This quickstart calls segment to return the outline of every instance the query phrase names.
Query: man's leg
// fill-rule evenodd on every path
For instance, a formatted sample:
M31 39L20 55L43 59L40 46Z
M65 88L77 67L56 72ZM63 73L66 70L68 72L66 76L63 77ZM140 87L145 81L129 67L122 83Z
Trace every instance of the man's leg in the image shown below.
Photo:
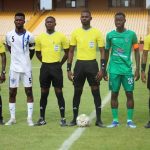
M127 125L132 128L136 128L136 126L133 122L132 120L133 120L134 105L134 103L133 92L126 92L127 100Z
M77 87L74 87L74 91L73 102L73 119L70 123L70 126L72 126L76 125L76 117L77 119L79 109L80 101L83 89L81 86L81 88Z
M99 86L91 86L91 90L94 100L95 107L96 113L96 121L95 125L100 127L104 127L102 122L101 119L101 99L100 95Z
M118 98L119 92L111 92L111 107L113 120L112 124L107 126L109 128L113 128L119 126L118 111Z
M27 98L27 110L28 114L27 118L27 122L29 126L33 126L34 124L32 120L33 110L33 100L34 102L33 97L32 87L25 87L25 91Z
M40 119L38 121L36 125L40 125L38 126L42 125L45 125L46 124L45 119L45 113L47 104L47 100L49 93L49 88L41 88L41 92L40 105Z
M67 124L66 125L65 112L65 101L63 95L62 88L53 88L55 89L55 93L57 98L59 107L61 118L60 125L62 126L66 126Z
M149 91L149 99L148 103L149 115L149 120L147 124L146 123L145 128L150 128L150 89Z
M15 115L15 111L16 107L15 104L16 102L17 88L9 88L9 106L10 116L10 120L6 123L4 124L7 125L11 125L15 123L16 123Z
M2 99L0 94L0 124L3 125L4 123L3 122L2 109Z
M149 120L147 124L146 123L145 128L150 128L150 64L149 66L148 76L147 83L147 87L149 91L149 98L148 102L149 116Z

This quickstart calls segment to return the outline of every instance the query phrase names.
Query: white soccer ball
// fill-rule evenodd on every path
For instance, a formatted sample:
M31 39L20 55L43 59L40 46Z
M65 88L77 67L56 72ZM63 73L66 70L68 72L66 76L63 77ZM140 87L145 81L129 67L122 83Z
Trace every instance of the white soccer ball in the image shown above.
M77 124L77 126L81 127L85 127L89 126L90 122L89 118L86 114L82 114L78 116L76 120Z

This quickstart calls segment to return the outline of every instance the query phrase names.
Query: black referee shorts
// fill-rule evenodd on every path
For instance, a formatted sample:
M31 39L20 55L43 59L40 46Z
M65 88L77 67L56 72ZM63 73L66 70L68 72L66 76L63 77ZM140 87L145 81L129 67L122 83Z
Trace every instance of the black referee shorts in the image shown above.
M40 84L41 88L50 88L52 82L53 87L60 88L64 87L63 86L63 75L60 62L55 62L57 63L42 63L40 71L40 78L39 76Z
M96 85L100 86L98 85L101 83L96 81L96 76L99 70L97 61L95 60L77 60L76 65L75 63L74 74L74 86L77 87L83 87L86 79L87 79L88 82L90 86L96 86L94 85L98 86Z
M150 91L150 64L149 66L148 75L147 83L147 87Z

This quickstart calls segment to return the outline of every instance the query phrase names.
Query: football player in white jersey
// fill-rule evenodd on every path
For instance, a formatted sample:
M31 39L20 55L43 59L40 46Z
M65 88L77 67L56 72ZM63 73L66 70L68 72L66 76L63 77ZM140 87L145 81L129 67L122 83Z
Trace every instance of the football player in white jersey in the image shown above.
M9 79L9 102L10 120L4 125L11 125L15 123L16 123L15 110L16 97L17 93L17 89L19 86L19 82L21 79L25 88L25 92L27 97L27 109L28 111L27 122L29 126L33 126L34 124L32 120L33 106L33 102L32 83L32 76L31 63L30 58L31 60L34 54L34 47L35 43L34 42L34 38L32 34L24 28L25 18L25 17L24 13L16 13L14 19L15 29L7 33L6 38L6 45L8 48L10 52L11 56L10 68Z

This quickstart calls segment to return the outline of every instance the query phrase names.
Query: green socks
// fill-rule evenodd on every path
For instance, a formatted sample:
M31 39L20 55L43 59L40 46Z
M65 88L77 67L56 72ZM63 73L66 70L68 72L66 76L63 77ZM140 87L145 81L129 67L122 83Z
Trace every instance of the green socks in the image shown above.
M116 108L112 108L112 111L113 121L117 121L118 123L118 109Z
M127 120L130 121L131 121L133 117L133 113L134 109L127 109Z
M113 108L112 111L113 121L117 121L118 123L118 109L117 108ZM134 109L127 109L127 120L130 121L132 120L133 116Z

